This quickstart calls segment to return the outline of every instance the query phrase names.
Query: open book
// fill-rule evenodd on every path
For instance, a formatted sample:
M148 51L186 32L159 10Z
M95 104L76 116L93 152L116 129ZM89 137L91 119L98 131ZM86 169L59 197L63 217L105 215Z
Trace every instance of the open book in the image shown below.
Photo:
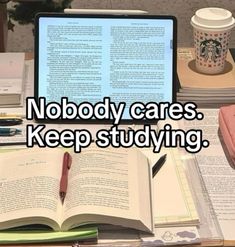
M66 196L63 205L59 196L59 188L62 169L62 163L64 150L59 148L54 149L44 148L37 148L15 151L10 153L0 153L0 229L7 229L13 227L34 224L43 224L49 226L55 230L68 230L82 225L91 224L111 224L151 232L153 228L151 208L151 175L147 159L142 153L135 148L129 149L120 149L109 148L103 149L92 146L77 154L72 154L72 165L69 171L68 187Z

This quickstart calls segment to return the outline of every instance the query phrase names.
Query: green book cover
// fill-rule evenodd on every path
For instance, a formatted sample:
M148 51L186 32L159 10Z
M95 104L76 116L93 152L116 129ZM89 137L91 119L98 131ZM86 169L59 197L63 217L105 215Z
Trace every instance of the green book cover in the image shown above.
M88 241L92 240L96 240L98 236L98 230L95 226L91 228L83 228L71 230L69 231L61 232L42 230L16 230L0 231L0 244L10 244L31 243L44 243L63 242L78 241L82 241L86 240Z

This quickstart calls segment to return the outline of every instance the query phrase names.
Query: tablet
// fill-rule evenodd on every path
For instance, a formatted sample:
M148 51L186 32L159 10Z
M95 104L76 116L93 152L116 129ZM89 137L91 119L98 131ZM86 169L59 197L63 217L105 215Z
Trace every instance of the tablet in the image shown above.
M175 85L176 73L176 19L172 16L128 15L99 15L77 14L49 14L43 13L36 16L35 29L35 97L37 102L43 97L47 104L54 102L61 103L61 98L66 97L68 101L74 103L78 106L86 101L93 106L107 98L117 106L120 102L125 102L125 108L122 115L122 123L134 121L129 112L131 105L136 102L146 103L151 102L174 102L176 95ZM94 123L102 122L93 117L85 122ZM80 121L85 120L78 117L70 121ZM110 122L106 118L104 122ZM47 119L39 119L42 121Z

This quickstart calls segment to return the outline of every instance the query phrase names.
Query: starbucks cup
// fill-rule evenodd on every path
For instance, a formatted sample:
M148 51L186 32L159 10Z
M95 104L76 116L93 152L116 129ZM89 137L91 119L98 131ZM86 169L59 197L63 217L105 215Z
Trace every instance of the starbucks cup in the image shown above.
M191 24L194 29L194 40L196 63L196 67L199 72L207 74L215 74L222 73L224 69L228 46L232 28L235 26L235 20L232 16L231 12L227 10L220 8L203 8L196 11L195 15L191 19Z

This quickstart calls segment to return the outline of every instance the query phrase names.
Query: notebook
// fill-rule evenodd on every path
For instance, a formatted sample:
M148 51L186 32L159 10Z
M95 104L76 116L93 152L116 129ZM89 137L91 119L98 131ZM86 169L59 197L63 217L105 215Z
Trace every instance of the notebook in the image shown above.
M61 97L67 97L69 102L79 104L87 102L93 106L107 97L117 105L121 102L125 102L125 108L122 117L123 122L132 120L129 111L130 106L136 102L172 102L176 99L174 85L176 70L176 19L172 16L126 15L104 15L82 14L44 14L37 15L35 29L35 93L36 99L44 97L47 104L53 102L61 103ZM90 123L96 119L90 119Z

